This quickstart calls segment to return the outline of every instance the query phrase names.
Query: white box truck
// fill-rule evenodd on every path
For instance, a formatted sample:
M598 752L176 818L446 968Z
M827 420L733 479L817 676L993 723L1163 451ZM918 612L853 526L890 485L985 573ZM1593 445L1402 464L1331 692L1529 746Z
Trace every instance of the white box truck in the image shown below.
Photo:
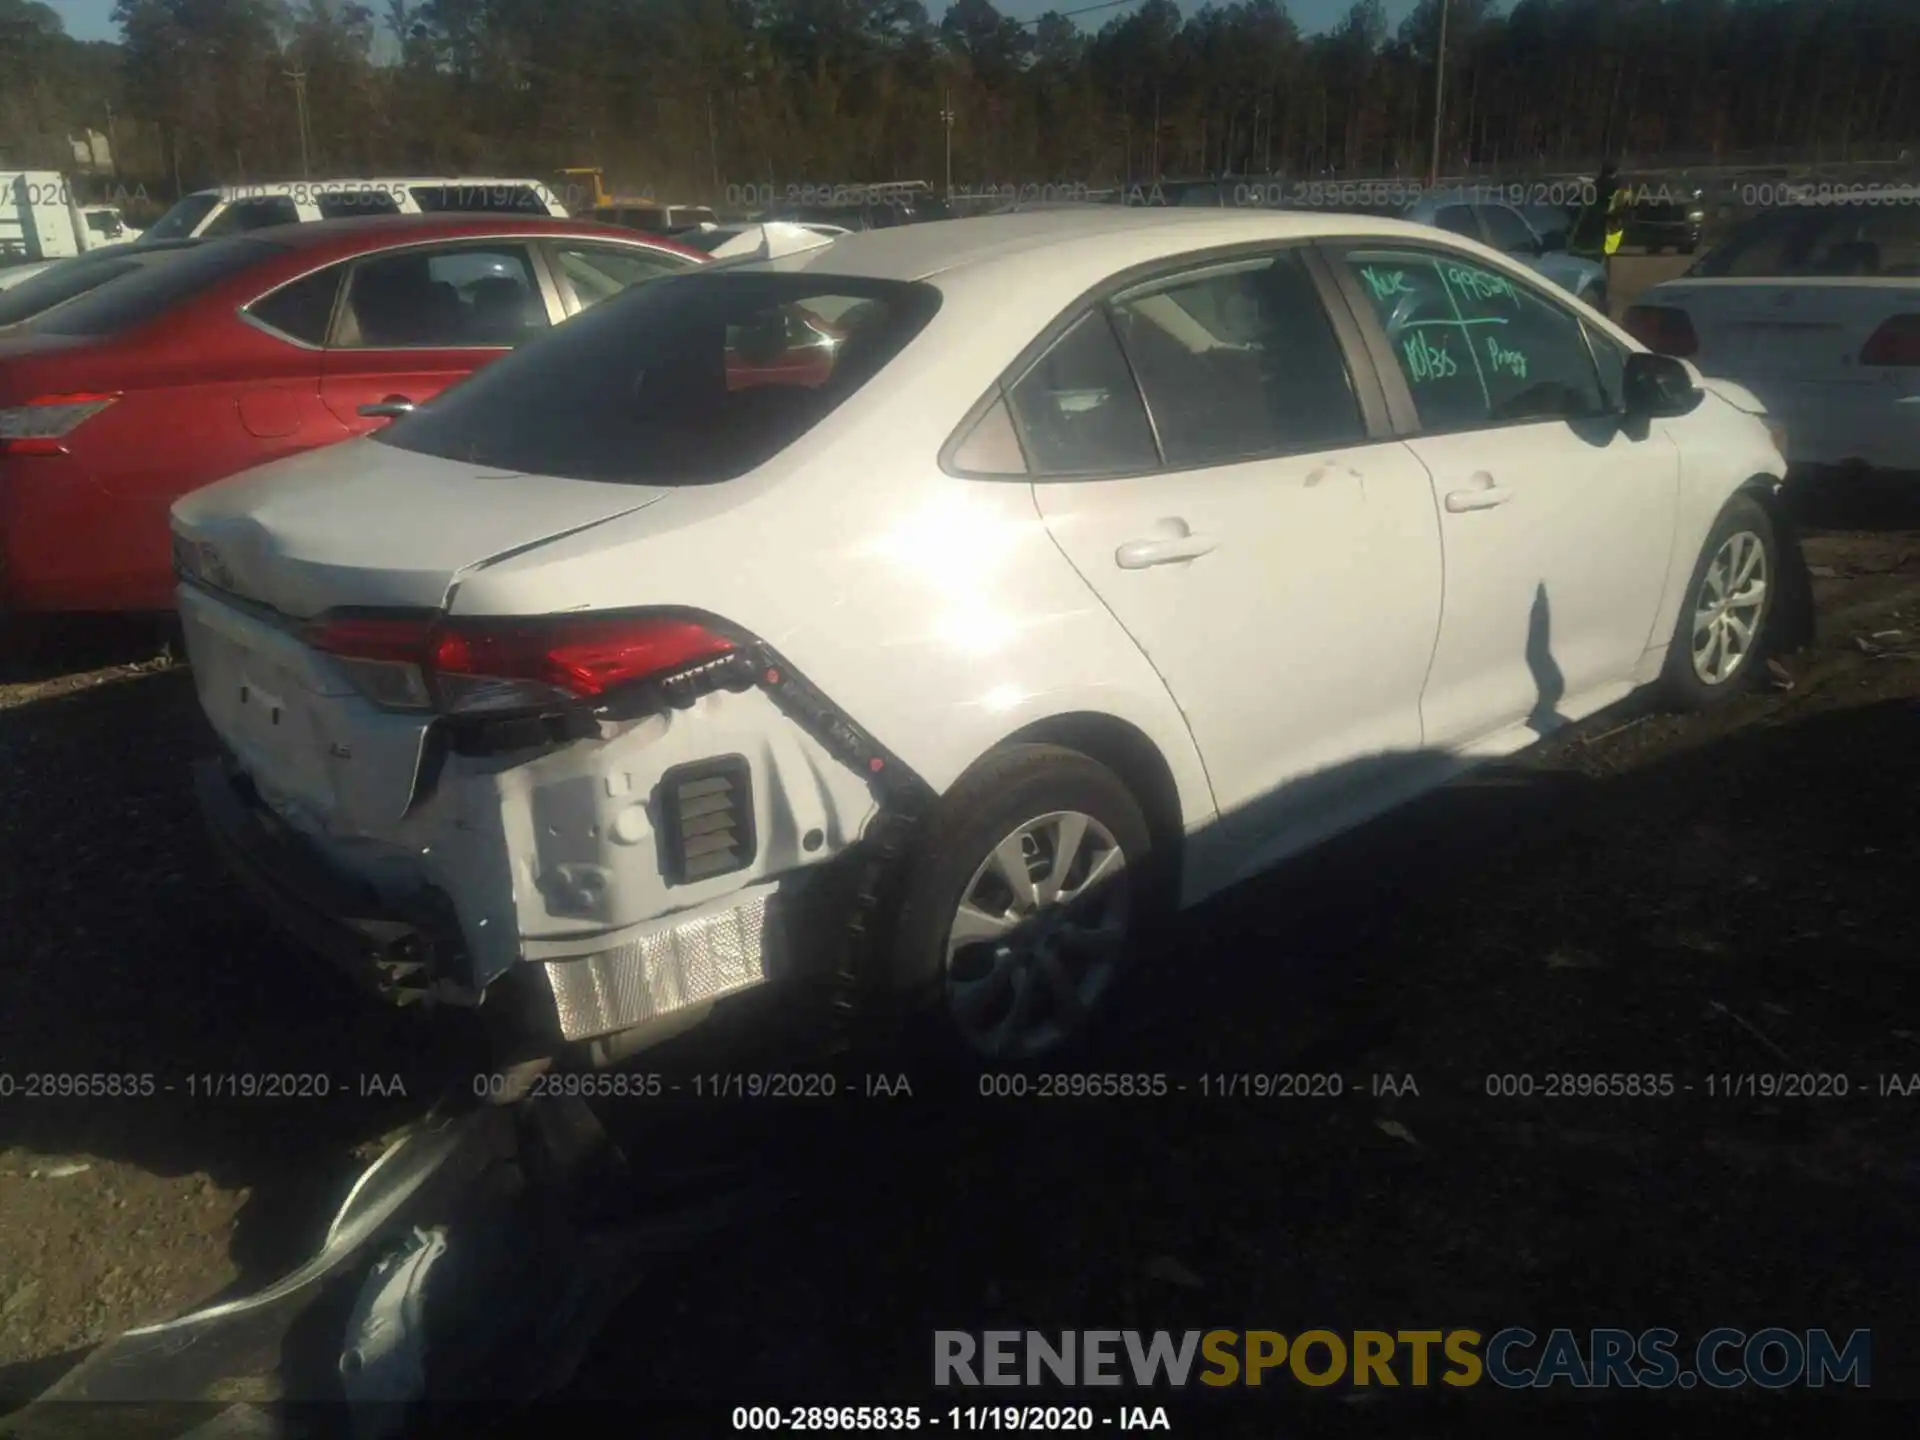
M0 171L0 289L40 271L48 263L137 239L140 233L126 226L116 206L80 203L66 177L55 171Z

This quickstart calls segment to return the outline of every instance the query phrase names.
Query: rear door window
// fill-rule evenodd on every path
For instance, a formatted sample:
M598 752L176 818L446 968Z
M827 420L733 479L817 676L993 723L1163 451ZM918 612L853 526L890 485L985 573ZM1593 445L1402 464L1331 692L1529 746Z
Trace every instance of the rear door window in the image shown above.
M938 291L917 283L771 272L693 272L631 287L501 360L377 434L378 443L484 466L568 478L661 485L713 483L746 473L793 443L882 369L921 331L939 308ZM833 345L819 345L820 325L831 325Z
M361 262L354 267L333 345L341 348L510 348L549 328L549 318L526 245L488 244L435 249L422 247Z
M1365 425L1335 332L1300 256L1285 252L1163 281L1119 297L1114 304L1114 321L1148 406L1167 466L1195 466L1367 442Z
M95 336L120 333L153 320L178 305L253 266L287 253L286 247L244 236L202 243L165 260L148 264L64 305L36 323L37 332L77 336Z
M298 223L300 218L295 202L288 196L272 196L233 202L217 216L203 233L209 237L228 236L277 225Z

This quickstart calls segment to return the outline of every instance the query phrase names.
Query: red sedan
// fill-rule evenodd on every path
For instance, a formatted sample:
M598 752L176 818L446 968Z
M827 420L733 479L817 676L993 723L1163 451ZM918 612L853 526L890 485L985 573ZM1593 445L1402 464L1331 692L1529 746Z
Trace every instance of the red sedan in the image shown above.
M160 611L173 605L168 507L184 493L281 456L363 435L551 326L634 283L707 263L700 253L613 226L542 218L411 216L306 223L201 243L170 261L122 277L49 313L22 334L0 339L0 612Z

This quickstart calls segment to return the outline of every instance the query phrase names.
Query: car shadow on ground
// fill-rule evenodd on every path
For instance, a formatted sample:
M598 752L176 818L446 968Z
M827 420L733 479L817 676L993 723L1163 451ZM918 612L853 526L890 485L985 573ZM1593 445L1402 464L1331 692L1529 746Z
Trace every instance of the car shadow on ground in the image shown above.
M1129 1007L1135 1024L1071 1065L1072 1075L1167 1082L1160 1098L1080 1095L922 1083L912 1095L713 1108L803 1193L777 1220L666 1267L606 1328L568 1397L712 1421L718 1395L799 1402L840 1394L925 1403L933 1329L1363 1328L1669 1326L1694 1339L1716 1325L1874 1330L1876 1395L1920 1392L1900 1344L1920 1315L1906 1279L1920 1255L1920 1173L1912 1163L1913 1099L1878 1094L1883 1074L1920 1084L1914 1015L1920 923L1908 896L1919 853L1920 707L1905 698L1739 732L1615 778L1509 766L1479 773L1201 908ZM1350 1389L1288 1386L1243 1413L1224 1405L1200 1433L1270 1435L1277 1420L1336 1419ZM1735 1076L1828 1076L1819 1095L1758 1094ZM1174 1406L1183 1432L1207 1407L1189 1394Z
M1909 1107L1862 1094L1874 1075L1920 1068L1911 1033L1898 1026L1913 1004L1916 710L1905 700L1747 731L1605 780L1549 759L1486 768L1192 913L1079 1072L1167 1078L1158 1098L986 1096L898 1060L841 1078L838 1104L605 1102L605 1123L650 1164L742 1157L802 1197L775 1221L667 1269L610 1330L573 1389L585 1397L840 1393L878 1396L922 1387L933 1326L1214 1323L1255 1314L1274 1324L1577 1323L1892 1323L1913 1318L1896 1278L1917 1251ZM49 1099L10 1106L5 1142L40 1153L95 1156L248 1192L232 1236L239 1294L304 1260L372 1143L478 1064L469 1030L366 1005L279 939L228 887L187 800L186 762L209 746L187 673L174 668L0 710L0 754L12 779L0 850L0 898L17 946L0 972L0 1042L9 1075L144 1075L175 1089L144 1098ZM1489 1077L1559 1073L1666 1074L1696 1090L1655 1100L1489 1096ZM1791 1069L1849 1074L1846 1104L1711 1098L1706 1076ZM327 1075L328 1099L203 1098L192 1076ZM1436 758L1418 754L1364 760L1343 785ZM397 1073L404 1096L361 1095L359 1076ZM1320 1076L1318 1095L1272 1094L1285 1076Z
M1796 520L1807 530L1886 532L1920 530L1920 472L1849 471L1795 475L1786 491Z

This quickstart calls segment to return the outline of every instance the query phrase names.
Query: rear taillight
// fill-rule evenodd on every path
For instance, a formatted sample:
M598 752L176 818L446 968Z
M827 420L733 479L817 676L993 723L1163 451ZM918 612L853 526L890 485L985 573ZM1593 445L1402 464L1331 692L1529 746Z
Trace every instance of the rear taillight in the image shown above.
M1860 355L1860 363L1864 365L1909 367L1920 366L1920 313L1907 313L1892 317L1881 325L1868 340Z
M114 393L72 393L43 395L18 406L0 408L0 452L9 455L58 455L67 453L66 438L80 425L112 404L119 396Z
M1625 329L1650 350L1656 353L1677 357L1690 357L1698 352L1698 339L1687 311L1672 307L1635 305L1628 308L1622 322Z
M431 620L369 617L344 617L323 621L307 630L309 645L331 655L363 694L385 708L412 710L433 709L433 697L427 685L424 663L433 631Z
M343 617L320 622L308 631L308 644L333 656L367 697L391 709L438 710L450 714L532 710L606 696L608 692L646 680L672 676L735 652L734 642L696 622L676 617L642 616L490 621Z

